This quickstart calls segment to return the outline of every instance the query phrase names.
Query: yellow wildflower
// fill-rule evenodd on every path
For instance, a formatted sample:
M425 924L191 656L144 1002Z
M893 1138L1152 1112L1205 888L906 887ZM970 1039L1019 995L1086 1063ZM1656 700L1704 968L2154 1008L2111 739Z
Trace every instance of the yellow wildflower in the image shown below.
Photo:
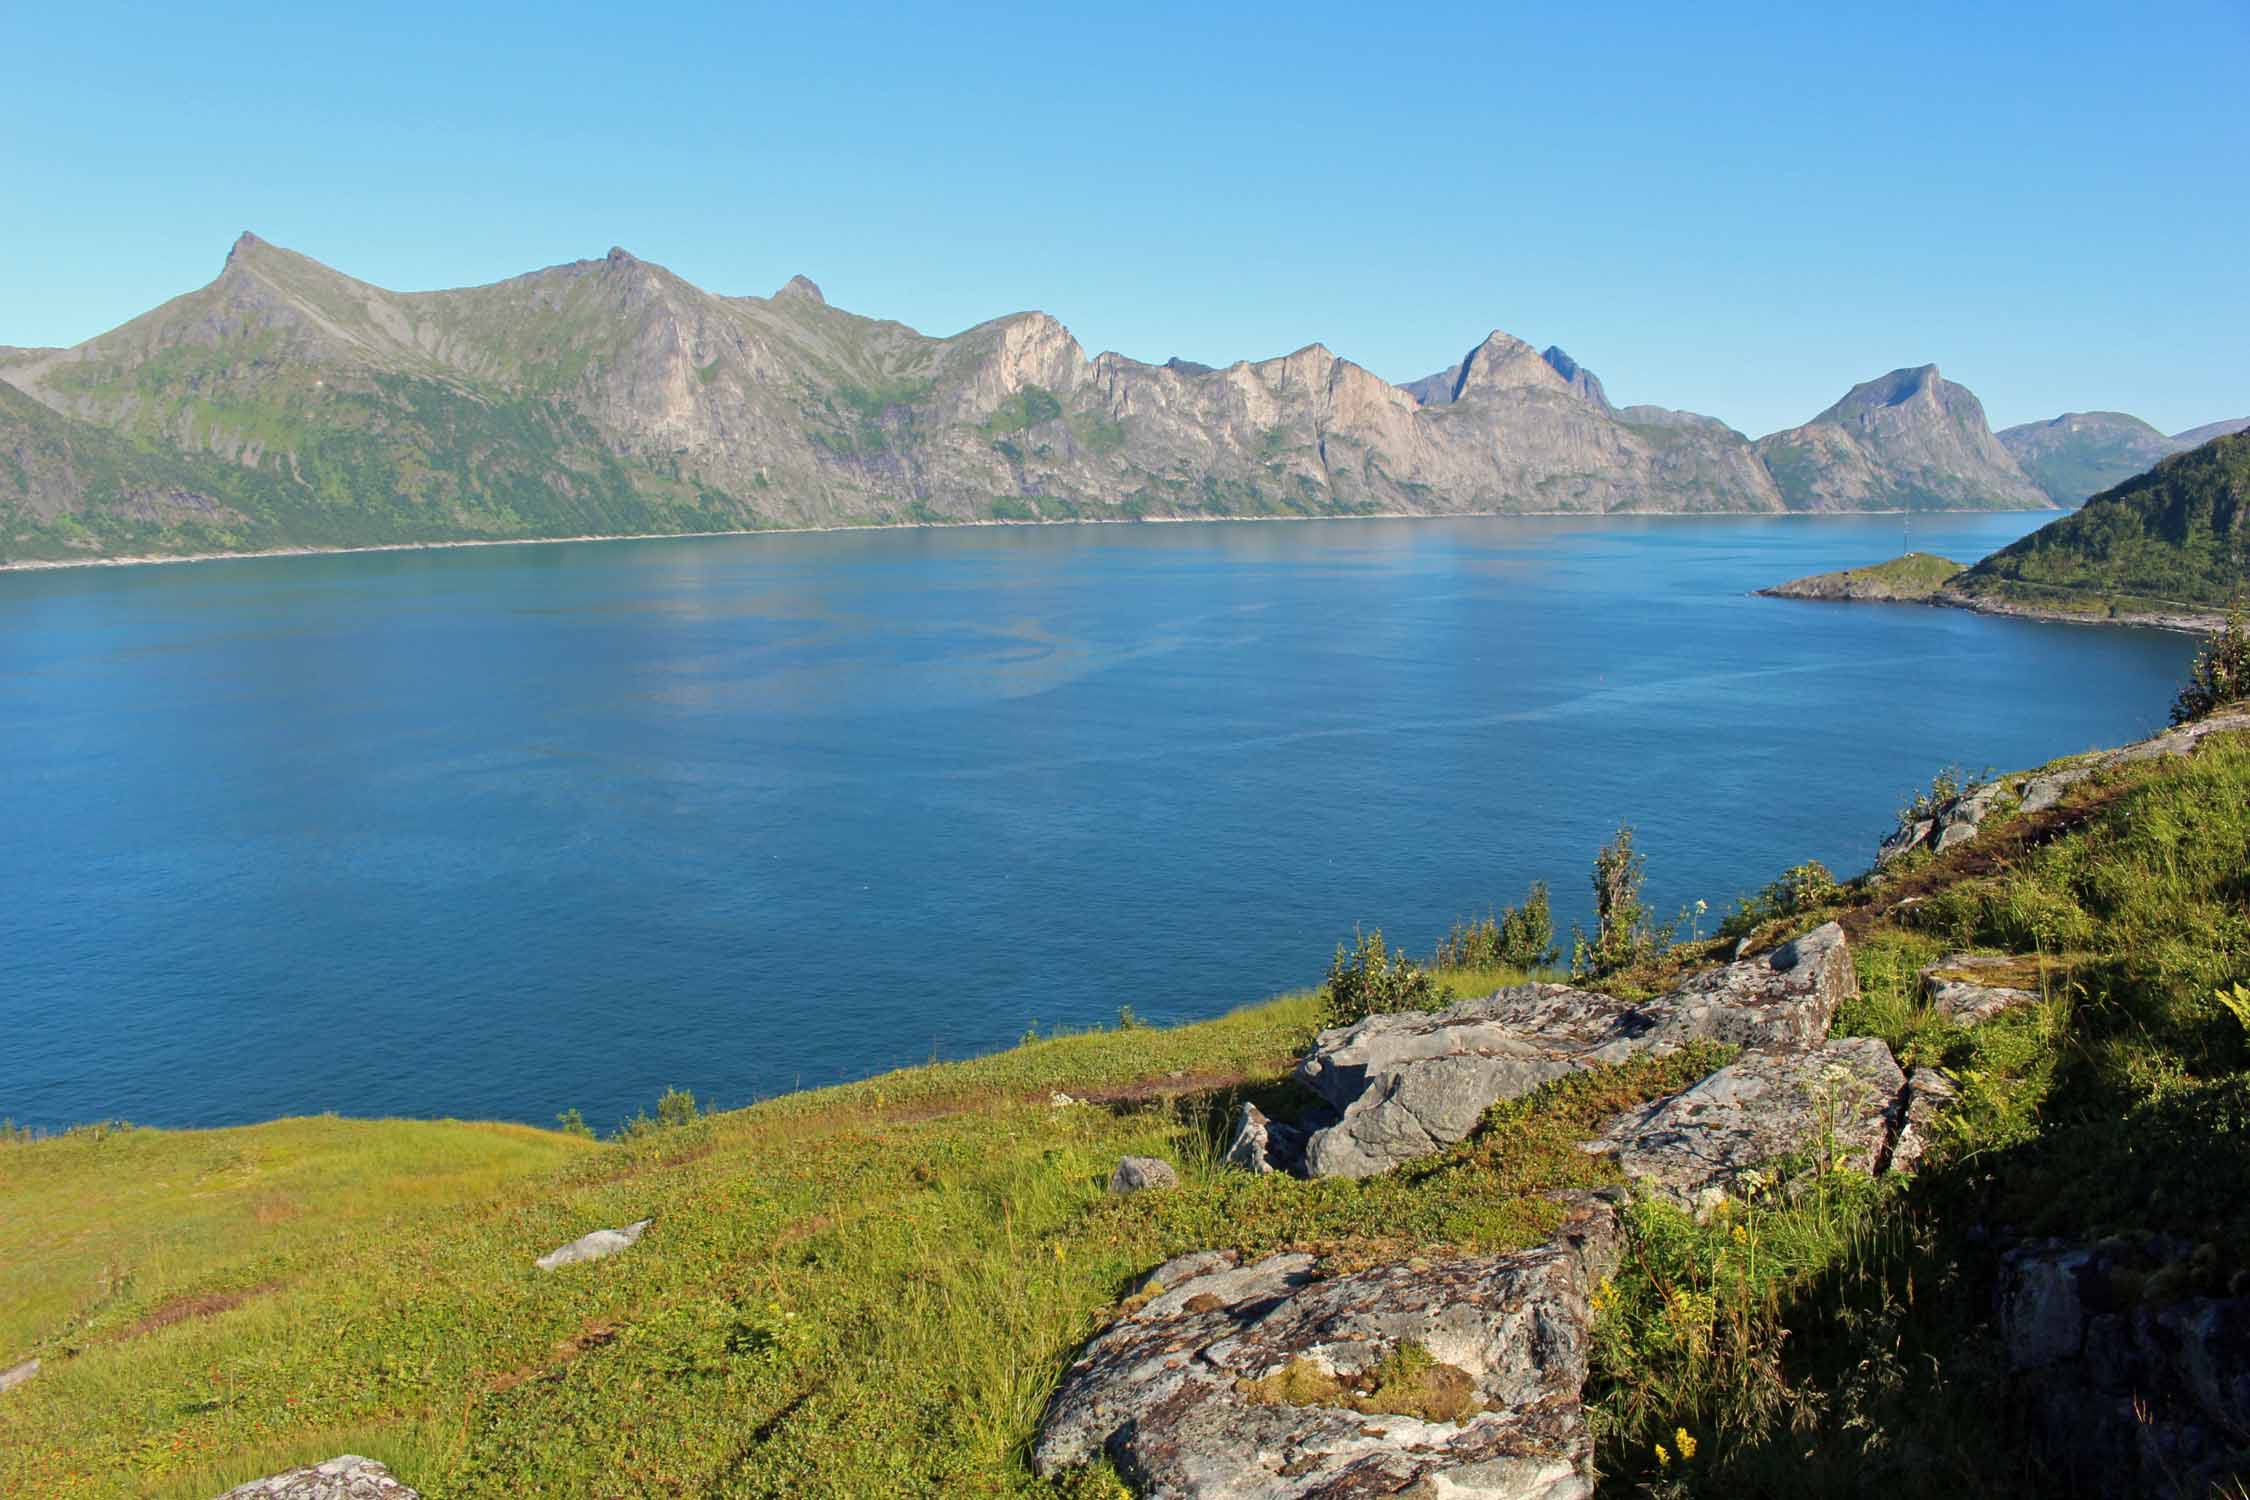
M1661 1468L1669 1468L1672 1461L1671 1455L1664 1445L1658 1443L1653 1450Z
M1685 1428L1677 1428L1674 1435L1679 1454L1683 1461L1693 1460L1698 1447L1695 1439Z

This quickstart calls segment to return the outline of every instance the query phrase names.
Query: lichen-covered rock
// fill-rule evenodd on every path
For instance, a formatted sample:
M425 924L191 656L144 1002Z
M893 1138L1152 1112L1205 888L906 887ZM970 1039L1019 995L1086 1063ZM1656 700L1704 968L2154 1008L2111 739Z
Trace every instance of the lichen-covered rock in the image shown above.
M1155 1294L1099 1334L1066 1373L1049 1407L1033 1456L1034 1470L1050 1476L1107 1455L1152 1500L1345 1500L1349 1497L1409 1495L1471 1500L1580 1500L1591 1495L1591 1443L1579 1401L1587 1369L1589 1287L1616 1263L1618 1227L1610 1204L1587 1198L1548 1245L1515 1254L1405 1262L1324 1279L1309 1255L1275 1255L1244 1266L1229 1252L1181 1259L1154 1273ZM1386 1400L1347 1394L1406 1345L1423 1350L1457 1420L1386 1408ZM1301 1399L1307 1391L1332 1393L1337 1404Z
M1811 1053L1753 1053L1685 1090L1624 1113L1582 1150L1614 1158L1622 1172L1683 1207L1705 1209L1720 1196L1738 1193L1748 1176L1780 1158L1802 1152L1834 1154L1834 1164L1873 1173L1885 1170L1904 1103L1907 1080L1884 1043L1871 1037L1830 1041Z
M1302 1170L1305 1151L1305 1132L1297 1126L1271 1120L1255 1104L1245 1103L1241 1107L1235 1133L1222 1159L1226 1165L1255 1173L1282 1172L1296 1173Z
M2006 956L1958 954L1947 957L1921 971L1922 986L1932 1006L1963 1025L1976 1024L2013 1009L2039 1003L2038 993L2003 981L2037 973L2037 961Z
M0 1372L0 1392L5 1392L28 1381L37 1374L41 1366L41 1361L35 1358L27 1360Z
M2050 1470L2072 1487L2109 1493L2202 1494L2212 1484L2250 1468L2250 1298L2191 1295L2156 1299L2126 1291L2157 1279L2145 1274L2165 1262L2188 1262L2195 1252L2185 1244L2156 1238L2137 1244L2074 1245L2050 1240L2022 1247L2003 1256L1996 1294L1997 1326Z
M1320 1035L1297 1076L1330 1106L1333 1117L1315 1125L1307 1142L1304 1169L1311 1176L1368 1176L1465 1139L1491 1105L1573 1072L1705 1040L1764 1050L1803 1049L1821 1042L1841 1001L1856 993L1856 978L1842 929L1832 922L1774 950L1699 974L1662 999L1639 1004L1558 984L1525 984L1432 1012L1386 1013Z
M598 1229L539 1258L535 1263L540 1270L552 1270L565 1265L599 1260L616 1254L634 1245L653 1221L648 1218L617 1228Z
M2020 789L2018 782L2004 780L1974 787L1931 808L1928 815L1906 823L1881 842L1876 861L1877 870L1883 869L1916 848L1930 847L1942 853L1976 838L1985 820L2005 797L2017 795Z
M250 1482L229 1491L218 1500L419 1500L418 1492L396 1479L383 1465L359 1456L346 1455L331 1460Z
M1120 1160L1109 1181L1108 1192L1121 1195L1148 1190L1172 1189L1179 1186L1178 1174L1170 1163L1157 1158L1128 1156Z

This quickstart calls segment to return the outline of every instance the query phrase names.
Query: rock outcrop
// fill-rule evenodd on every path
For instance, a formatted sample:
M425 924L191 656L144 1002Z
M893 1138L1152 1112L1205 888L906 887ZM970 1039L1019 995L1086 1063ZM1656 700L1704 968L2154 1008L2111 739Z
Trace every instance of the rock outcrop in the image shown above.
M2018 1384L2028 1398L2047 1465L2072 1486L2109 1493L2196 1494L2250 1465L2250 1297L2142 1295L2151 1268L2193 1260L2191 1247L2158 1239L2138 1244L2073 1245L2053 1240L2020 1247L2004 1255L1996 1296L1996 1325Z
M567 1265L600 1260L617 1254L633 1246L653 1221L648 1218L617 1228L597 1229L539 1258L534 1264L541 1270L552 1270Z
M1379 1015L1320 1035L1297 1076L1329 1106L1332 1116L1313 1123L1303 1162L1309 1176L1368 1176L1463 1140L1490 1106L1576 1071L1702 1040L1760 1050L1802 1050L1822 1041L1839 1003L1857 991L1843 930L1831 923L1775 950L1698 975L1662 999L1639 1004L1558 984L1520 985L1440 1010Z
M1244 1103L1238 1113L1236 1128L1222 1161L1226 1165L1255 1173L1300 1171L1304 1159L1305 1133L1295 1125L1270 1120L1255 1104Z
M1106 1455L1155 1500L1340 1500L1379 1495L1450 1497L1454 1500L1582 1500L1592 1494L1591 1443L1579 1399L1587 1371L1591 1288L1615 1263L1619 1230L1611 1204L1583 1199L1554 1241L1529 1251L1388 1265L1325 1278L1308 1254L1274 1255L1244 1266L1231 1252L1182 1257L1152 1272L1140 1302L1094 1339L1067 1372L1050 1404L1032 1459L1035 1472L1050 1476Z
M41 1360L34 1358L0 1371L0 1394L27 1382L37 1375L41 1367Z
M356 1455L348 1455L248 1483L226 1492L219 1500L419 1500L418 1492L396 1479L384 1465Z
M2037 980L2038 963L2033 959L1996 955L1954 954L1922 970L1920 976L1925 995L1932 1007L1964 1025L1976 1024L2006 1012L2039 1003L2039 993L2010 981Z
M1626 1113L1582 1150L1612 1158L1625 1175L1682 1207L1702 1211L1721 1197L1740 1195L1753 1174L1779 1158L1808 1152L1832 1167L1847 1167L1872 1174L1890 1168L1893 1143L1907 1111L1907 1079L1884 1043L1872 1037L1830 1041L1811 1051L1751 1054L1682 1091Z

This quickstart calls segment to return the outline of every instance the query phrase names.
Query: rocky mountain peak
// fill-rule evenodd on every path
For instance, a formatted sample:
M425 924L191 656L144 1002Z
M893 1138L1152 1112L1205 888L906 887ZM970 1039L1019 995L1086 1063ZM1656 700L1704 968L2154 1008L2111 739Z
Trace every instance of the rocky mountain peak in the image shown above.
M1558 375L1585 399L1604 410L1613 409L1599 378L1579 364L1558 346L1551 345L1542 353L1542 358Z
M826 305L826 300L818 284L802 274L795 275L775 293L773 300L802 299L821 305Z
M1532 345L1496 329L1464 360L1451 397L1456 402L1481 394L1497 394L1528 389L1545 389L1572 393L1572 385Z
M248 257L260 251L270 249L270 245L252 232L244 230L230 248L226 258L226 265L233 266L238 259Z

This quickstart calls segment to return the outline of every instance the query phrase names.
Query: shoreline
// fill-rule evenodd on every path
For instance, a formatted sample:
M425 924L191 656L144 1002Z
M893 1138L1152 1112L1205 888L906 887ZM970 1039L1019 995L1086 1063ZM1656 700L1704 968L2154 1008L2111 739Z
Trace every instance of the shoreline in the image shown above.
M1033 521L978 519L938 522L911 521L783 527L751 527L703 531L636 533L595 533L556 537L472 538L337 546L292 546L233 551L0 561L0 574L152 566L272 558L329 556L591 543L666 541L754 536L783 536L906 530L938 531L991 527L1122 526L1401 520L1505 519L1835 519L1911 515L1988 515L2044 513L2028 509L1963 508L1942 510L1866 510L1831 512L1708 511L1522 511L1380 512L1325 516L1284 515L1240 516L1082 517Z

